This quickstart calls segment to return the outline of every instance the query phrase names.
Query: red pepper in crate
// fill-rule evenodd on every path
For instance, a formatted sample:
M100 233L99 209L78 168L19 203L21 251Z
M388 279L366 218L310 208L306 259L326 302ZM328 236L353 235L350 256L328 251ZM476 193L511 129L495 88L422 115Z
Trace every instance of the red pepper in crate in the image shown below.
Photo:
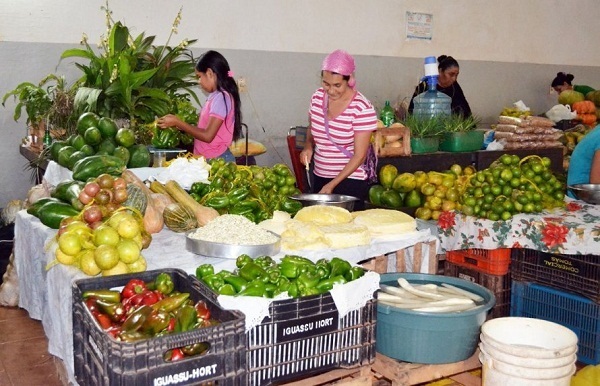
M113 303L100 299L96 299L96 304L100 313L105 314L114 322L119 322L123 320L126 316L126 312L125 308L122 303L118 302L119 303Z
M98 323L102 329L107 330L112 327L112 322L109 316L106 314L95 311L93 314Z
M178 348L174 348L165 352L163 359L167 362L173 362L178 361L182 359L184 359L185 355L182 351L182 350Z
M210 311L207 306L206 302L202 301L204 300L200 300L196 302L195 307L194 305L197 314L197 318L201 321L206 321L210 319L211 315Z
M121 294L125 300L135 295L143 292L147 290L147 288L146 284L143 280L139 279L131 279L124 287L121 293Z

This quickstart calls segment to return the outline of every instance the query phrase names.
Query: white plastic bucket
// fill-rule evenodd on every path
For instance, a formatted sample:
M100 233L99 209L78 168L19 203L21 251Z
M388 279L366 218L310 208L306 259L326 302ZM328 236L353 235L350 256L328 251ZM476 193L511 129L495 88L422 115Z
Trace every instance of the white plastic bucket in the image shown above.
M576 352L578 339L575 333L569 329L556 323L533 318L513 317L495 318L483 323L481 330L481 337L485 344L507 354L522 358L548 359L569 356Z
M571 373L560 378L548 379L528 379L507 374L504 373L495 368L490 367L485 359L484 360L480 354L480 359L482 362L482 386L507 386L509 385L514 386L570 386L572 376L575 372L575 367L573 364L573 369Z
M550 380L564 377L573 374L576 368L574 361L563 366L556 367L538 368L527 367L523 365L517 365L504 362L496 358L491 357L485 350L485 348L482 348L479 356L480 361L489 368L491 368L508 375L516 377L520 379L537 380Z
M481 336L481 343L479 344L480 350L484 351L489 356L500 361L510 364L525 367L537 369L537 368L560 367L575 363L577 359L577 355L576 352L563 357L541 359L535 358L524 358L511 355L503 352L497 349L492 345L487 342L484 336Z

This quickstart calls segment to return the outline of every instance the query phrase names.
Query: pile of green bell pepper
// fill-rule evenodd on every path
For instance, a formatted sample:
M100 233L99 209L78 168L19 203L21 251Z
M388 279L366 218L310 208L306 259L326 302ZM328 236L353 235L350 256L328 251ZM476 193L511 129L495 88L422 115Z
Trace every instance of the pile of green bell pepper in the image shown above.
M190 195L201 204L215 209L222 214L228 213L242 215L256 223L273 217L273 211L280 210L294 215L303 207L299 201L292 200L289 196L300 192L295 185L297 181L290 169L284 164L277 164L272 167L248 166L237 165L233 162L226 162L222 159L217 158L210 161L211 167L209 177L209 183L195 182L190 189Z
M163 129L156 127L154 130L151 142L152 146L158 149L171 149L175 148L179 145L180 141L180 132L175 128L167 128Z
M318 295L328 292L337 284L343 284L355 280L364 275L364 269L358 266L353 266L346 260L336 257L329 259L320 259L316 263L302 256L290 255L284 256L280 262L275 262L270 256L262 256L254 259L247 255L240 255L236 260L236 270L232 272L224 270L216 273L213 266L209 264L204 264L197 267L196 272L196 277L217 293L225 295L240 296L254 296L271 298L285 292L292 298L314 295Z

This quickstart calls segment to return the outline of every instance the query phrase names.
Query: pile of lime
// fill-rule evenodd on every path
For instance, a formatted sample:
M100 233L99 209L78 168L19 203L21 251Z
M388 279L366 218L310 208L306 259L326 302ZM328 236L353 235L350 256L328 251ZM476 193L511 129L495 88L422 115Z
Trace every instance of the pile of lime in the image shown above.
M566 189L564 177L554 174L551 169L551 160L547 157L542 157L535 155L528 156L521 159L518 155L504 154L487 168L476 172L460 190L460 211L465 214L496 221L501 220L509 220L514 215L520 213L538 213L546 209L550 209L565 206L564 197Z

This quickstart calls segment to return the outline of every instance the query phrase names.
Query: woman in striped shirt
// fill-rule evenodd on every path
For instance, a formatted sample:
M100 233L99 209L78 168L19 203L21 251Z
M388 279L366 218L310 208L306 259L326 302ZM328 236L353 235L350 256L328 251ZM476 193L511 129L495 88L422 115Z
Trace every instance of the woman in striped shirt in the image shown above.
M309 113L309 121L310 125L305 146L300 155L300 160L305 165L314 160L314 182L312 188L313 192L329 194L333 193L350 195L360 199L355 205L355 210L364 209L364 202L367 198L369 186L363 164L366 158L372 132L377 129L377 115L370 101L355 89L356 83L354 76L355 66L353 57L343 50L336 50L327 56L323 62L321 74L322 86L312 95Z

